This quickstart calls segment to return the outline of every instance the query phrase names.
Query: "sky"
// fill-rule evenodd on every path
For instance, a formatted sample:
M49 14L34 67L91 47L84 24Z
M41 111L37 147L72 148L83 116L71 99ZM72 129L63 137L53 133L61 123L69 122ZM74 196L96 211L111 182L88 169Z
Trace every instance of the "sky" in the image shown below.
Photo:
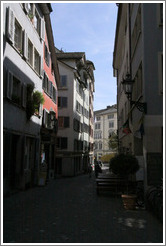
M95 67L94 75L95 79L94 107L94 111L97 110L103 109L110 105L116 104L116 79L113 75L113 69L112 65L113 61L113 55L115 35L118 8L115 3L105 3L101 2L91 3L82 3L76 2L62 3L51 3L53 11L51 14L51 20L55 46L59 49L61 49L65 52L85 52L86 59L92 61Z

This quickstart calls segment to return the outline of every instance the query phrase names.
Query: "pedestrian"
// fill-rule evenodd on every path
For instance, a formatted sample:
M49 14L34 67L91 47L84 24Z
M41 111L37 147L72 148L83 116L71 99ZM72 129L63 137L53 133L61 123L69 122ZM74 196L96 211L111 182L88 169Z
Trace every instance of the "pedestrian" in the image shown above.
M89 178L91 178L92 171L92 167L91 164L88 166L88 170Z
M98 176L98 174L102 172L102 170L98 162L96 162L95 167L95 173L96 179Z

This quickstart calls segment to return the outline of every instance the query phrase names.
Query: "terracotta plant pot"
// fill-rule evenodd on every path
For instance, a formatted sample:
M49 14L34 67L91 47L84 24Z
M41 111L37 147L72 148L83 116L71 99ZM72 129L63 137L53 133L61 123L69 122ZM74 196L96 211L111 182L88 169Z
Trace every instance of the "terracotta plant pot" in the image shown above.
M124 194L120 196L122 196L122 198L124 206L125 209L128 210L135 210L136 206L136 197L138 196L134 195L128 195Z

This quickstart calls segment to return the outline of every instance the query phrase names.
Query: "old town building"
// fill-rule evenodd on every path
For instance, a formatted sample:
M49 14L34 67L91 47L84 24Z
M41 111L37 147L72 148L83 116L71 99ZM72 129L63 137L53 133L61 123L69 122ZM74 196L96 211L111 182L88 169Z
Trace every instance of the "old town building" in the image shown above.
M163 139L163 96L163 3L119 3L118 6L118 12L114 50L113 62L114 74L117 78L117 101L118 123L119 147L119 152L132 153L139 159L141 169L137 174L137 179L144 180L145 187L157 184L161 182L163 165L162 167Z
M49 20L49 15L52 10L50 4L26 3L4 3L3 6L3 60L3 117L3 158L4 164L3 168L4 182L4 194L16 189L24 189L38 184L40 157L40 133L42 122L43 100L43 90L42 86L43 78L43 53L44 43L46 43L45 26L47 31L47 37L50 42L51 38L51 30ZM54 60L53 70L55 73L55 61L53 56L52 61ZM55 88L54 74L53 77L48 77L53 81ZM49 52L51 50L52 42L49 46ZM56 107L52 109L56 114Z
M60 84L58 87L58 108L59 112L58 123L57 154L56 165L57 171L56 169L57 174L60 174L64 176L73 176L87 171L88 165L90 162L90 153L92 160L92 148L93 140L92 136L93 128L91 127L91 135L90 132L90 128L92 120L93 115L92 111L93 97L92 95L94 90L94 78L93 74L94 66L92 62L86 60L85 53L83 52L65 52L56 50L60 74ZM89 115L91 110L91 116Z
M100 160L102 156L110 154L114 152L115 151L111 149L109 145L109 141L110 137L113 133L117 134L117 105L113 105L111 106L107 106L107 108L95 111L94 114L95 119L94 126L94 154L95 160L100 161Z

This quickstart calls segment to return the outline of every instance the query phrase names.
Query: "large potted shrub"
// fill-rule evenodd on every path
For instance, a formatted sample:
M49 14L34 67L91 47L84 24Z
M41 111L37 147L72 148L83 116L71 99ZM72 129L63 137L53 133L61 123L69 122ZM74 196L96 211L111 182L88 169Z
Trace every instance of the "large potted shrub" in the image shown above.
M124 185L125 191L124 189L124 194L122 194L122 198L124 203L124 207L127 209L134 209L136 200L135 189L134 190L132 184L131 180L133 176L139 169L139 164L137 159L135 156L128 154L118 154L110 160L110 171L111 171L115 174L124 178L125 178L126 181Z

